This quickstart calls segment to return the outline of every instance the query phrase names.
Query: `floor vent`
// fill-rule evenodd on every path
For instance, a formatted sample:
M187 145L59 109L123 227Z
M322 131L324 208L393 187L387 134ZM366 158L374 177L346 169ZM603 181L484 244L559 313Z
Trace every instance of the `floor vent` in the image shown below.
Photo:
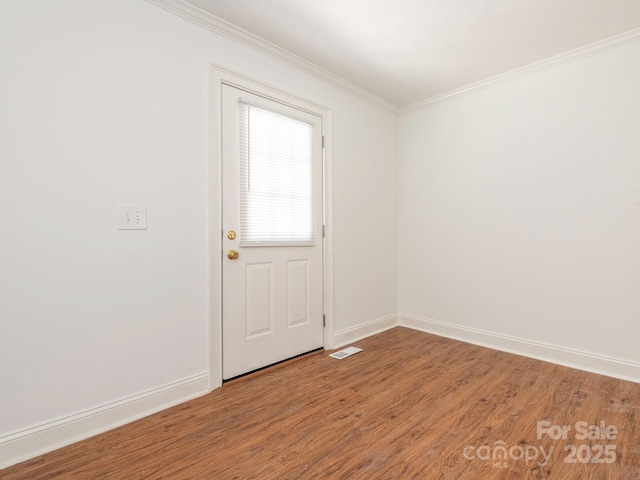
M347 348L339 351L329 355L329 356L340 360L355 354L362 351L362 349L357 347L349 347Z

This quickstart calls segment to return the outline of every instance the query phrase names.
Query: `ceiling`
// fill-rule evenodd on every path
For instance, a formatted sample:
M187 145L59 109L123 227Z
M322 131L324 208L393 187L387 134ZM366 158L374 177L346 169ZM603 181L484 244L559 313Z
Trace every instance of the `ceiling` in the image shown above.
M640 0L200 0L187 0L191 4L279 46L349 81L398 107L413 104L640 27Z

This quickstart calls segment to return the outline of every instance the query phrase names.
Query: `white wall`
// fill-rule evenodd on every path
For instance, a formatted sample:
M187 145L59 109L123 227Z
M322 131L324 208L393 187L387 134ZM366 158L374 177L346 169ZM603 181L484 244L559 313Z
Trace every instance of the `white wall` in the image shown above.
M572 360L611 360L610 368L633 367L640 374L640 144L640 43L539 73L403 115L399 120L399 285L399 309L412 324L466 339L501 343L515 350L533 348L539 355L555 355L552 347L585 355Z
M208 147L209 79L211 61L333 109L334 222L336 331L396 313L396 234L396 192L395 188L396 118L391 112L360 99L260 53L194 25L142 0L69 0L28 2L11 0L0 5L0 204L3 232L0 238L0 412L0 444L53 421L120 402L174 383L201 379L208 369L209 279ZM147 204L148 231L118 231L115 224L116 204Z

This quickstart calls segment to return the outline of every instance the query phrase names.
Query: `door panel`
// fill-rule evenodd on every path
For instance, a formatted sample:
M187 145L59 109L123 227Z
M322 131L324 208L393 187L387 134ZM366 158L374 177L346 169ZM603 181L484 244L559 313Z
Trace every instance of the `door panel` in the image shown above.
M322 119L316 116L227 85L222 86L222 148L223 298L223 378L228 379L317 348L323 345L322 268L323 243L322 234Z
M259 264L246 264L246 293L245 297L246 305L246 330L248 339L258 335L270 334L273 333L273 320L274 314L273 309L274 305L273 292L274 288L273 281L273 263L263 263Z
M288 275L287 279L288 291L288 325L291 327L309 323L310 312L309 311L309 281L308 260L288 260Z

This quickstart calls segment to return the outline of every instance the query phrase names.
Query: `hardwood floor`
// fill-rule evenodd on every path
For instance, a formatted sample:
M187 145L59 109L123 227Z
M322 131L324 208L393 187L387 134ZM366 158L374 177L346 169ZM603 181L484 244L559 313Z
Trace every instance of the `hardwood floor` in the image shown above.
M640 480L640 385L483 348L399 327L355 343L365 350L340 362L322 351L229 383L210 394L101 435L0 471L2 480L33 479L302 479L475 479ZM580 439L584 429L579 422L606 427L603 431L613 437L612 427L618 428L616 439ZM537 438L538 422L546 422L552 436L568 424L567 439ZM564 447L575 444L575 456ZM506 452L506 459L495 457Z

